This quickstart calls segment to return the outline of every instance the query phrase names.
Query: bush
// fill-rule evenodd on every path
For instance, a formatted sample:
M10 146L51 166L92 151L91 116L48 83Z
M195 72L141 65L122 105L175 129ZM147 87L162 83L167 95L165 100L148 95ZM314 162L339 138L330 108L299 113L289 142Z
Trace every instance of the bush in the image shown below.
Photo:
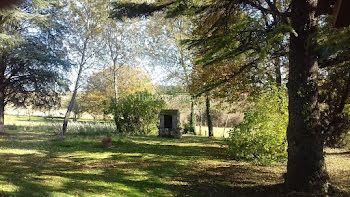
M194 131L193 125L192 127L190 123L185 123L182 125L183 129L183 133L187 134L188 133L194 133L192 134L196 133Z
M350 130L348 129L347 129L348 130L344 132L340 138L338 143L335 145L340 147L343 148L349 148L350 150ZM350 104L346 104L344 110L344 114L348 116L348 120L350 116ZM350 128L349 127L349 125L347 125L347 128Z
M130 94L126 96L119 99L117 103L113 107L115 123L119 132L128 133L141 133L143 134L148 133L157 128L158 116L161 109L165 107L165 102L145 90L144 92L137 92L134 94Z
M226 141L229 147L229 152L235 159L253 161L264 163L269 163L273 161L281 161L287 158L287 151L286 131L288 123L288 115L286 90L274 88L272 90L262 95L255 103L255 107L245 113L244 120L241 124L233 128L230 132L230 136Z

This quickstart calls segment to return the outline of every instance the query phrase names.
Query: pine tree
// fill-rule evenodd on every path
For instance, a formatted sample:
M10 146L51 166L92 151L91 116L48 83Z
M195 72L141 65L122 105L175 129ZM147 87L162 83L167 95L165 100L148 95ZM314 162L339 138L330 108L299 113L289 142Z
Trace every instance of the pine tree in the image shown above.
M288 81L287 85L289 94L289 123L287 131L288 147L288 163L285 183L288 191L324 193L328 190L328 176L326 170L323 151L325 136L329 135L329 131L324 128L330 128L334 119L337 115L330 116L331 120L322 124L320 105L321 99L319 84L319 78L323 78L333 84L335 80L330 80L331 75L326 72L321 73L322 69L330 69L333 65L338 72L343 63L348 64L350 57L342 52L347 51L347 45L338 45L331 50L329 45L324 47L320 38L321 31L326 22L317 13L320 0L277 0L273 1L243 0L185 1L175 0L173 1L158 1L154 4L115 3L113 16L120 19L124 16L131 17L143 15L147 16L156 11L167 10L168 16L175 16L179 14L190 14L198 17L197 30L198 34L190 43L202 57L199 62L204 66L216 66L220 64L231 64L234 71L219 81L204 87L204 92L211 90L217 86L255 71L258 66L266 59L272 61L279 58L288 59ZM343 79L342 88L332 90L334 94L342 95L338 102L327 102L330 106L331 114L338 114L342 112L349 95L347 73L337 74ZM337 34L344 38L342 42L349 43L350 39L344 34ZM244 59L242 63L235 63L240 58ZM324 88L322 95L327 92ZM339 107L332 107L340 103Z
M0 10L0 59L0 132L4 132L4 109L7 104L12 104L18 106L29 105L40 106L47 105L58 102L58 93L64 91L66 86L66 80L62 72L69 70L70 66L61 38L64 33L64 27L59 23L55 13L62 7L57 2L51 1L39 0L34 2L28 1L24 1L17 7L12 9ZM36 99L29 99L35 95Z

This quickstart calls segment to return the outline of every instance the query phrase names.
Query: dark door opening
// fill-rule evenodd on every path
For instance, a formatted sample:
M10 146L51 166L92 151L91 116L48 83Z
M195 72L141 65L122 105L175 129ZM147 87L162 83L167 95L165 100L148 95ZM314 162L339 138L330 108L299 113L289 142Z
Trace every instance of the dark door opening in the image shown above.
M164 128L172 129L172 116L170 115L164 115Z

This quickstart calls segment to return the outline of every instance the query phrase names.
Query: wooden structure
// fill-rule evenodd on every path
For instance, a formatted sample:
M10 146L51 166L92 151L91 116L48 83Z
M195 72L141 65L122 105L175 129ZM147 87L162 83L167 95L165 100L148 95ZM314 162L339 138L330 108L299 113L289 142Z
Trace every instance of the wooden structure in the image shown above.
M317 12L318 15L331 14L333 14L335 19L334 24L334 26L338 28L350 26L350 0L319 0Z

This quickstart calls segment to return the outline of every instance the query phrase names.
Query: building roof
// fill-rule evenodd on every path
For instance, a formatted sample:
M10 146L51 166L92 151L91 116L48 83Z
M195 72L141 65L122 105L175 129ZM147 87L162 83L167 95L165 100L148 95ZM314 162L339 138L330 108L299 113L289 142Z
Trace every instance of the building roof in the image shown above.
M179 110L173 109L163 109L165 110L161 110L160 115L178 115L180 113Z

